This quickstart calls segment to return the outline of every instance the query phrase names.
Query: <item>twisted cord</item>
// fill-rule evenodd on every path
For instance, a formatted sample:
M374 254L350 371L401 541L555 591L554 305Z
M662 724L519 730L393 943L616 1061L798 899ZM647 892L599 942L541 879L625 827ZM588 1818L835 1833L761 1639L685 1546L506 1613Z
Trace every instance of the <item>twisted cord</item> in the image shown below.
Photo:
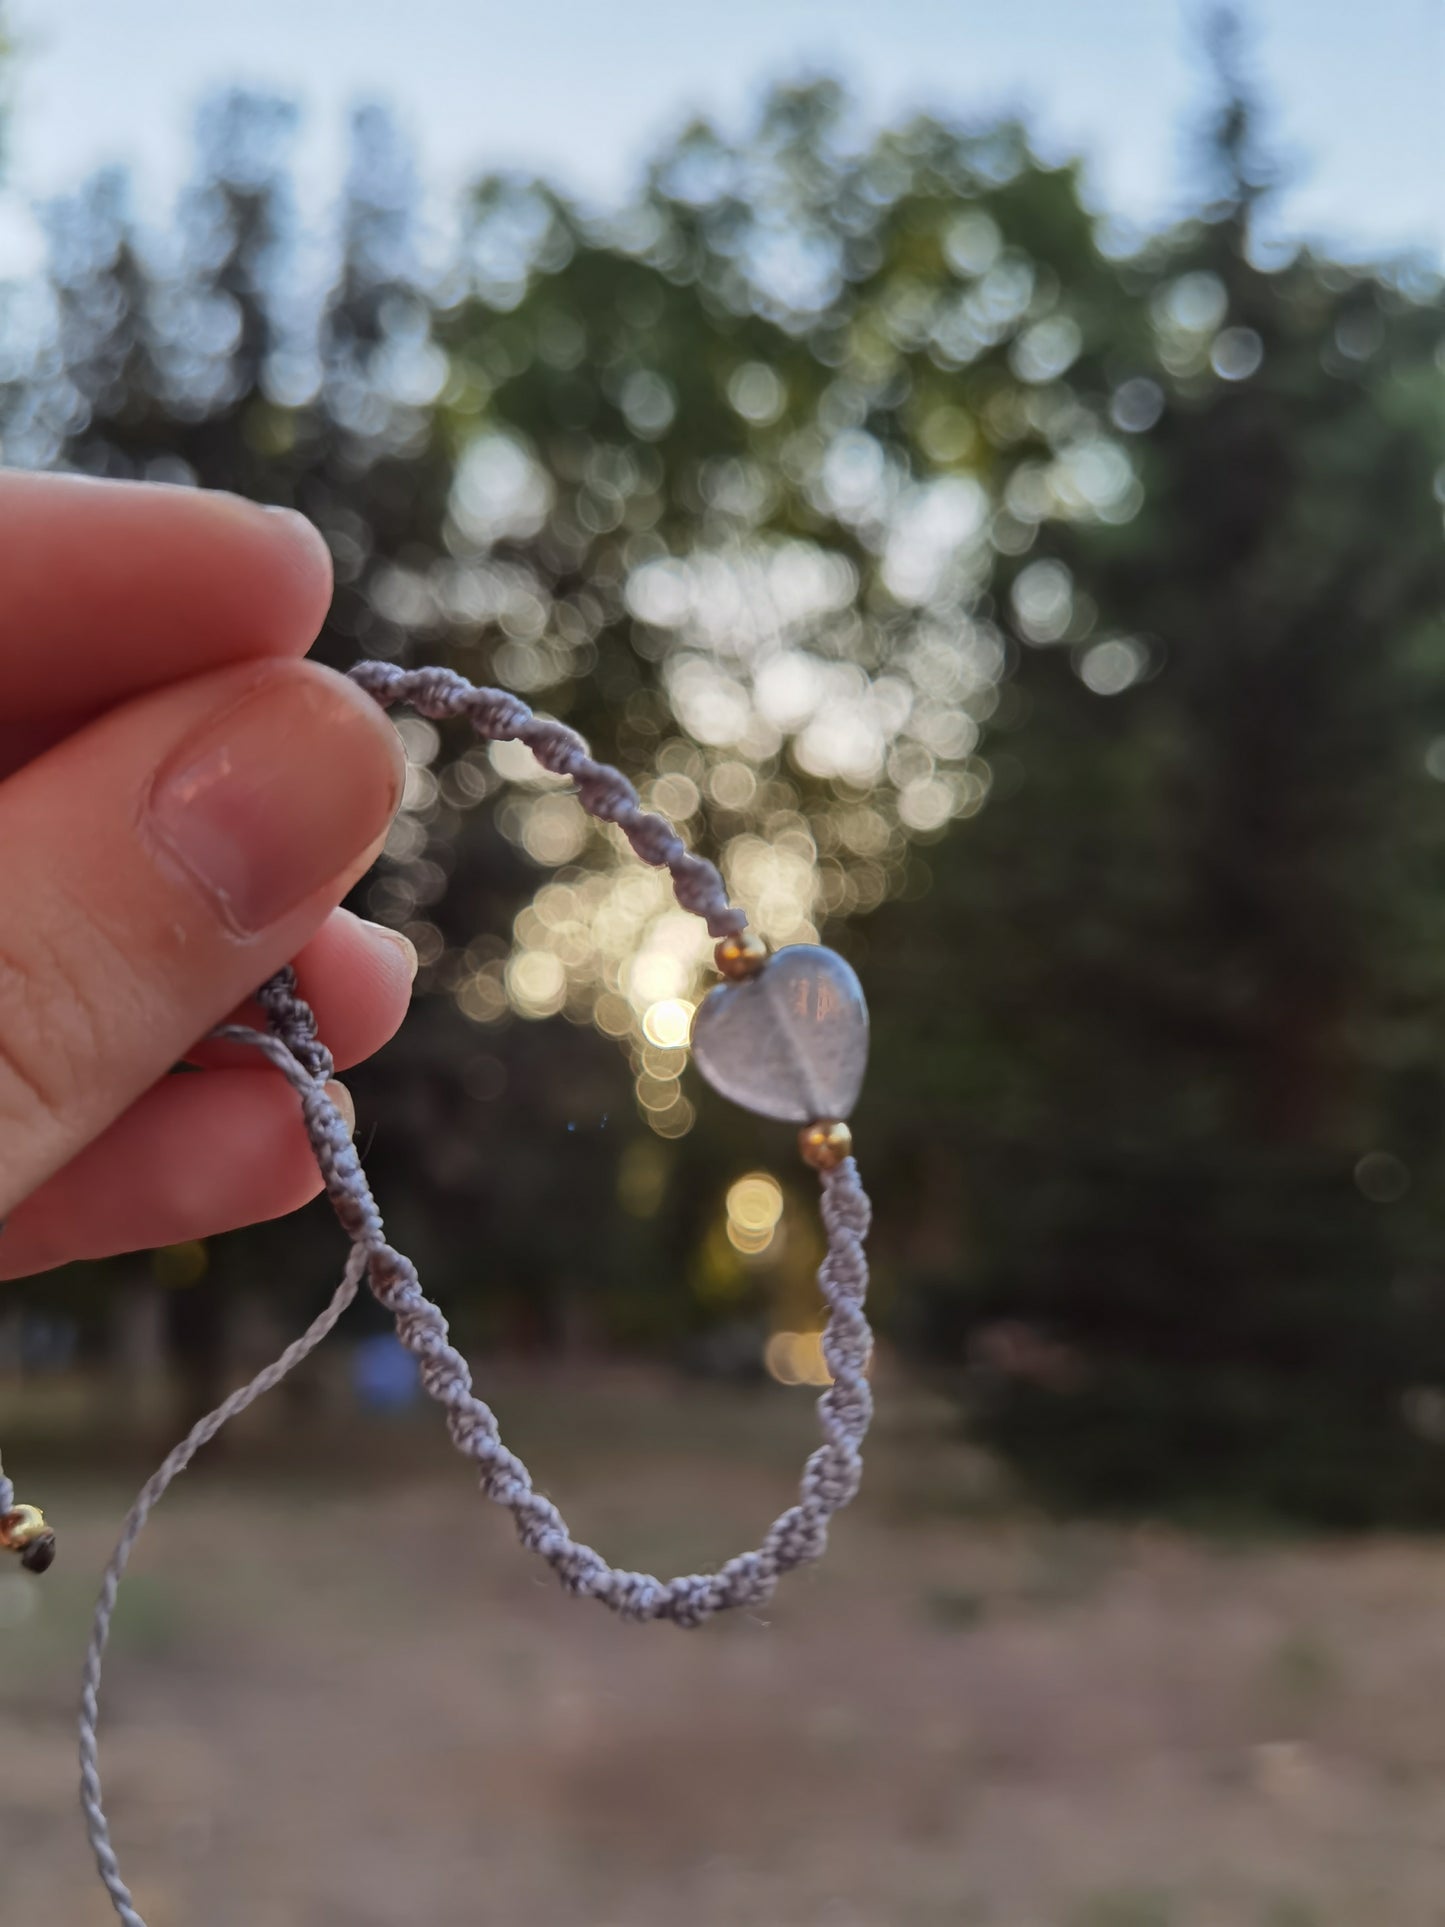
M861 1476L861 1444L873 1410L867 1375L873 1339L862 1307L868 1276L863 1246L871 1211L852 1158L820 1176L826 1249L818 1276L828 1315L821 1346L833 1380L817 1405L824 1440L804 1466L799 1502L779 1516L757 1550L739 1555L710 1575L683 1575L668 1581L611 1567L595 1550L574 1540L555 1504L536 1491L526 1465L502 1443L497 1415L473 1390L469 1365L450 1342L446 1317L423 1293L414 1264L386 1241L381 1217L345 1121L320 1083L299 1065L287 1041L237 1025L224 1025L212 1036L258 1049L287 1077L301 1097L304 1124L335 1214L363 1257L370 1290L393 1317L400 1341L419 1363L422 1388L445 1411L448 1430L458 1450L477 1465L484 1494L512 1512L522 1544L547 1561L569 1593L597 1599L630 1620L665 1619L692 1628L723 1609L765 1602L782 1573L822 1555L830 1516L855 1496ZM185 1461L258 1392L249 1387L199 1425L181 1450Z
M873 1411L868 1372L873 1340L863 1307L869 1277L864 1246L872 1210L851 1156L821 1175L821 1210L827 1245L817 1278L828 1313L821 1348L833 1380L817 1405L823 1441L805 1463L798 1500L777 1518L757 1548L735 1556L714 1572L663 1579L610 1566L599 1552L574 1540L556 1505L536 1490L525 1464L503 1444L496 1415L473 1390L469 1366L450 1342L445 1316L425 1295L412 1262L385 1241L383 1222L346 1124L324 1089L333 1063L288 965L257 992L269 1030L223 1024L212 1036L256 1048L286 1077L300 1097L303 1120L331 1204L353 1247L342 1281L325 1312L275 1361L198 1423L143 1488L127 1518L103 1581L84 1667L79 1726L82 1810L100 1875L123 1927L147 1927L120 1873L103 1802L97 1746L98 1701L104 1656L120 1581L149 1514L180 1471L228 1421L276 1385L330 1333L365 1276L375 1298L392 1314L400 1341L417 1360L422 1388L443 1408L452 1442L478 1469L482 1492L511 1512L522 1544L546 1561L568 1593L597 1600L631 1621L667 1620L690 1629L726 1609L766 1602L782 1574L823 1554L831 1516L855 1496L861 1479L861 1446ZM636 791L620 773L591 759L581 738L561 724L540 719L504 692L477 689L446 670L405 671L369 662L350 672L385 707L404 700L432 720L463 713L488 740L524 740L548 769L573 777L582 806L601 820L616 822L643 860L670 871L679 902L704 918L711 933L722 938L745 928L713 865L691 854L663 819L643 812Z
M279 1038L230 1024L215 1031L216 1038L254 1046L279 1068L301 1095L305 1125L336 1214L354 1243L343 1279L327 1308L279 1358L195 1425L143 1488L127 1518L103 1580L84 1663L79 1731L82 1813L98 1871L123 1927L147 1927L120 1872L104 1804L97 1733L103 1661L120 1583L143 1526L172 1481L227 1422L275 1386L329 1334L352 1299L364 1272L375 1296L394 1316L399 1339L420 1363L422 1385L445 1410L452 1440L479 1468L482 1491L512 1512L521 1543L547 1561L569 1593L599 1600L628 1620L667 1620L690 1629L728 1608L760 1605L771 1595L781 1574L823 1554L830 1517L856 1494L861 1476L861 1445L873 1409L867 1375L872 1339L862 1306L868 1277L863 1247L871 1210L851 1157L822 1176L822 1214L828 1241L818 1280L830 1312L822 1343L833 1382L817 1403L824 1440L805 1463L799 1501L779 1516L757 1549L735 1556L714 1572L662 1579L610 1566L596 1550L573 1539L556 1505L535 1490L525 1464L503 1444L494 1412L472 1392L468 1364L449 1342L446 1320L423 1293L411 1262L385 1241L380 1217L344 1121L322 1088Z
M528 746L544 769L573 779L581 806L596 819L617 824L644 863L669 869L678 903L703 919L711 935L718 939L740 933L746 926L745 913L729 903L721 876L713 864L691 852L664 817L644 811L635 787L618 769L594 761L582 736L561 722L536 716L524 702L507 692L473 685L451 670L434 667L411 670L370 659L352 667L348 676L386 709L402 702L432 721L464 715L478 735L488 741L519 741Z

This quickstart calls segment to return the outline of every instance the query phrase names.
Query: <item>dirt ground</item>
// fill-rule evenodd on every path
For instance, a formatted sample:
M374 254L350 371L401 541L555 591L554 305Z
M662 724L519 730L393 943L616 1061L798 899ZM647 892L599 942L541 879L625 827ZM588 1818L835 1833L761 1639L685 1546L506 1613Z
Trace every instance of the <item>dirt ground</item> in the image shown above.
M888 1394L864 1498L840 1521L828 1563L788 1583L769 1612L695 1633L623 1626L540 1575L424 1422L251 1434L167 1499L125 1592L108 1678L103 1763L121 1857L150 1927L1043 1927L1441 1927L1445 1920L1445 1545L1198 1544L1159 1529L1052 1525L998 1504L994 1484L917 1396ZM615 1376L598 1386L510 1374L497 1401L542 1482L612 1555L659 1569L712 1561L751 1541L781 1503L811 1432L808 1394L725 1392ZM7 1927L102 1927L112 1916L92 1876L75 1809L72 1734L76 1668L97 1576L129 1493L115 1465L102 1487L53 1471L39 1497L65 1528L63 1559L44 1582L0 1573L0 1918Z

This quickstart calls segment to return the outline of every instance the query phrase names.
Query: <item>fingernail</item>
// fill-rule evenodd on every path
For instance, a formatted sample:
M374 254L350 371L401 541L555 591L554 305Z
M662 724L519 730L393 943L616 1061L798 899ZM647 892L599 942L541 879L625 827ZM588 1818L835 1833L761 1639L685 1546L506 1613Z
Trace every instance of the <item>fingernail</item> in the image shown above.
M405 762L395 731L376 705L344 678L315 664L293 661L246 673L246 685L195 731L171 757L152 787L148 815L154 837L210 898L218 914L234 932L247 937L265 930L352 869L390 821L400 798Z
M358 918L367 931L387 941L401 951L406 961L410 979L414 981L418 973L419 959L416 947L403 932L382 924Z
M342 1082L332 1080L324 1087L327 1095L346 1123L349 1135L355 1137L356 1115L354 1101L348 1089Z

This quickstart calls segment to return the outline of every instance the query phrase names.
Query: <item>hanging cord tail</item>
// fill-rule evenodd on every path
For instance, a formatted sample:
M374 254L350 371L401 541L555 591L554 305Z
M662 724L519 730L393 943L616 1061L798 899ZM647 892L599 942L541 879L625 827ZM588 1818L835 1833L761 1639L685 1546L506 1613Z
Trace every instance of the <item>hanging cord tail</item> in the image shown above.
M83 1668L79 1737L82 1810L88 1837L103 1884L124 1927L147 1927L120 1873L104 1804L98 1757L99 1696L104 1659L119 1587L136 1542L154 1507L200 1449L233 1418L274 1387L327 1337L356 1295L365 1265L365 1252L357 1245L348 1259L343 1278L324 1311L285 1352L194 1426L142 1489L125 1520L122 1533L104 1575Z

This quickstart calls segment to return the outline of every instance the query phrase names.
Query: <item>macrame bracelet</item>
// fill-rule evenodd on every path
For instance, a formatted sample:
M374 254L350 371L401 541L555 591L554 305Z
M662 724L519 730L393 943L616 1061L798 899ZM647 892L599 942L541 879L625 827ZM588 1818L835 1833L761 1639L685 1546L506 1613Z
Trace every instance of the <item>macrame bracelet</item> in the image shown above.
M826 1250L817 1276L828 1314L821 1347L832 1381L817 1404L824 1441L806 1462L798 1502L781 1513L756 1550L740 1553L713 1572L664 1579L611 1567L598 1552L574 1540L556 1506L535 1489L525 1465L502 1443L495 1414L473 1391L469 1367L449 1341L446 1320L423 1292L412 1262L390 1245L348 1128L324 1090L334 1066L288 966L257 993L269 1029L223 1024L212 1036L260 1051L294 1087L330 1201L352 1245L343 1278L326 1309L284 1354L194 1426L138 1494L104 1576L84 1667L80 1728L82 1810L102 1880L124 1927L146 1927L118 1868L104 1808L97 1753L98 1700L103 1658L120 1581L149 1514L175 1478L227 1422L275 1386L329 1334L365 1279L419 1365L423 1389L443 1408L453 1443L478 1466L483 1493L512 1512L521 1542L551 1565L567 1592L598 1600L626 1618L695 1627L722 1610L765 1602L782 1574L823 1554L830 1517L856 1494L861 1476L861 1445L872 1413L868 1371L873 1339L863 1310L868 1277L863 1241L871 1218L845 1123L861 1087L867 1052L867 1009L855 974L837 954L814 945L788 946L771 957L729 900L716 867L688 851L668 822L642 809L636 790L617 770L593 761L579 735L501 691L475 687L453 672L366 662L350 671L352 679L387 709L402 702L432 721L464 716L483 739L526 743L545 769L571 779L584 810L618 826L644 862L669 869L678 902L707 923L723 981L701 1002L693 1024L693 1059L715 1089L761 1114L798 1123L801 1156L819 1172ZM0 1543L42 1571L54 1557L55 1537L35 1508L15 1505L13 1489L0 1473Z

